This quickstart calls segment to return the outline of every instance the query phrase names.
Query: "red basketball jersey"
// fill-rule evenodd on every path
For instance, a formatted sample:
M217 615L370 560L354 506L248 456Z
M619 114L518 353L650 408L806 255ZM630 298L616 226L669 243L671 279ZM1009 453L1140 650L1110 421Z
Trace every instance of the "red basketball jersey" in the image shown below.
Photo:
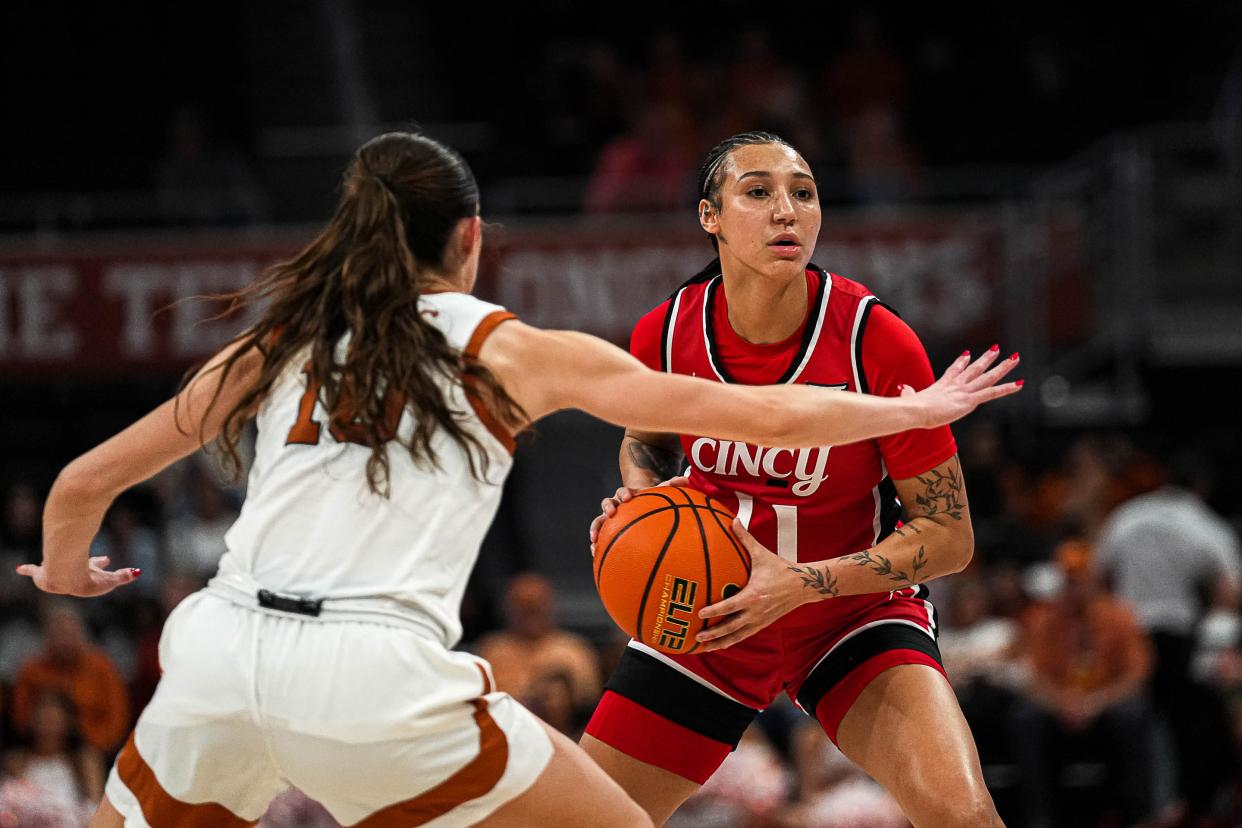
M723 279L719 273L697 276L637 323L630 350L651 368L725 382L752 384L798 383L822 387L824 394L853 392L895 397L902 383L922 390L935 380L926 352L912 330L862 285L811 265L806 272L809 302L804 324L785 342L757 345L742 340L729 326ZM693 434L680 435L692 485L734 510L758 541L788 561L818 561L854 553L873 546L894 530L902 512L892 480L913 477L950 459L957 449L950 429L942 428L915 431L850 445L795 449L754 445ZM835 614L859 610L875 596L856 596L808 605L786 617L795 624L825 611Z

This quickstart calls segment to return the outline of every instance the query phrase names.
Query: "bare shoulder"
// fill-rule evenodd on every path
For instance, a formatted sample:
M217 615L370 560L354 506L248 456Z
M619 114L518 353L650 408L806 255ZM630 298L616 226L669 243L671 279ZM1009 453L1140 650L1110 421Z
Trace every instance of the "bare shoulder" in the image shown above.
M508 367L520 367L527 370L561 368L624 353L610 344L590 335L574 331L541 329L522 322L515 318L496 328L483 344L478 354L479 359L492 370L503 370Z
M496 327L482 344L477 353L478 360L495 375L505 389L522 408L532 423L559 407L554 391L556 378L565 374L564 355L568 348L565 342L567 332L545 331L513 318Z
M493 329L482 343L477 354L478 359L489 369L507 379L506 372L523 367L529 367L530 360L535 359L548 347L549 332L527 324L516 318L511 318Z

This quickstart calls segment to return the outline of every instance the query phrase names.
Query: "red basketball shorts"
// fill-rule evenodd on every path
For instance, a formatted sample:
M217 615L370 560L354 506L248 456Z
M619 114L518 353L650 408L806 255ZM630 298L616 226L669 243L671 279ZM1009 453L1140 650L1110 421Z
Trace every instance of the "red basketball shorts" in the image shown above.
M927 599L925 585L879 595L870 601L851 601L849 612L826 622L821 614L811 623L799 624L794 613L728 649L708 653L670 656L631 640L585 732L631 757L701 784L706 781L735 747L753 718L784 692L806 713L815 717L834 742L842 719L865 687L884 670L903 664L924 664L944 673L936 640L935 610Z

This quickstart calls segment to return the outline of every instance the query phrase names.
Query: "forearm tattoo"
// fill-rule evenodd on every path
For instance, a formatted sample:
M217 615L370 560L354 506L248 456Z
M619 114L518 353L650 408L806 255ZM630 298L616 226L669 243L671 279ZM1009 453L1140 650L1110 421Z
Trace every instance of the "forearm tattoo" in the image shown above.
M845 556L845 560L851 561L857 565L870 568L877 575L886 576L892 581L910 585L918 584L921 579L920 573L928 564L925 547L921 546L911 562L909 572L895 568L891 560L873 549L869 549L849 556Z
M923 492L916 495L916 502L923 510L923 515L928 516L946 514L955 520L961 520L965 507L963 500L963 484L960 474L956 468L950 466L947 473L936 470L917 478L925 487Z
M654 473L662 481L675 477L679 472L680 451L671 450L663 447L651 445L632 438L627 442L627 450L632 461L637 468Z
M811 566L802 567L794 566L786 567L799 576L803 582L804 588L812 589L822 595L833 597L837 597L839 593L838 580L826 567L822 570Z

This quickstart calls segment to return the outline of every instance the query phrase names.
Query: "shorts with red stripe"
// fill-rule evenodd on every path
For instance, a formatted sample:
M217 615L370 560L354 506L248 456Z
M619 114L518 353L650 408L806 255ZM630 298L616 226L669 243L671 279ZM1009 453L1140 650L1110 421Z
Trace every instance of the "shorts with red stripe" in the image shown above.
M886 669L903 664L922 664L944 673L937 644L934 608L926 599L926 587L920 586L880 595L835 599L845 611L838 617L796 612L737 644L722 651L687 655L668 655L632 641L621 659L585 732L633 758L703 784L737 745L753 718L784 691L807 713L814 716L834 743L842 719L867 685Z

